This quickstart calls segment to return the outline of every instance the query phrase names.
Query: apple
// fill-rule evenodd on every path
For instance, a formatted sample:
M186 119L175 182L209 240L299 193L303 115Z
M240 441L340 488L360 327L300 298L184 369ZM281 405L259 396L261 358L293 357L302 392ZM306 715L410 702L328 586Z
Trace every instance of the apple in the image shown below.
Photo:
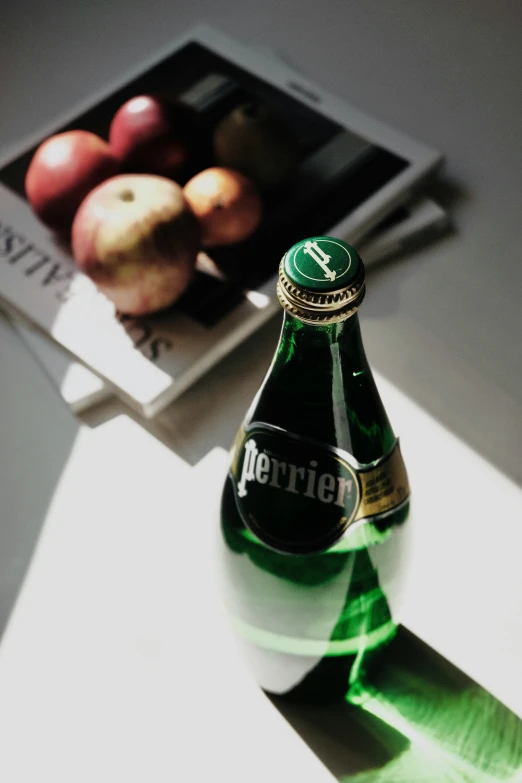
M165 178L153 175L118 175L99 186L88 195L77 212L72 228L72 250L78 266L114 304L121 314L142 315L165 308L177 300L186 289L192 277L200 244L200 229L179 185Z
M194 111L188 106L149 95L136 96L123 104L113 117L109 133L109 142L124 171L156 174L176 178L187 164L190 156L191 147L197 136Z
M260 197L255 186L248 178L233 170L219 167L213 167L196 174L185 186L183 192L194 213L200 222L203 244L212 246L234 244L243 241L256 229L260 222L262 213L262 206Z
M221 120L214 132L213 143L216 162L220 165L237 170L252 179L261 190L269 190L280 185L290 178L298 164L298 145L296 137L285 122L266 104L252 101L238 106Z
M26 174L25 187L27 198L34 211L47 226L58 232L69 232L76 211L89 192L103 181L115 175L118 170L118 164L108 144L95 134L82 130L72 130L52 136L41 144L35 152Z

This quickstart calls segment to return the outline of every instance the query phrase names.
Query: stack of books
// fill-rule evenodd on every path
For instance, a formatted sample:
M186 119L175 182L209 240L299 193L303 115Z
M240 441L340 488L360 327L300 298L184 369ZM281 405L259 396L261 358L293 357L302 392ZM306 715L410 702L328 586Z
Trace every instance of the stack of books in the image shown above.
M446 211L421 192L442 161L442 154L383 124L316 86L275 56L236 43L214 30L202 26L184 36L153 62L142 64L105 94L95 96L30 139L25 139L0 165L0 300L17 330L48 373L64 399L76 413L116 393L147 418L158 414L206 371L278 311L275 286L279 260L287 248L304 236L331 234L354 244L369 267L441 231L447 224ZM122 317L75 264L69 247L58 239L40 222L25 199L24 178L36 147L49 135L71 129L84 129L106 137L112 114L131 96L168 93L192 107L210 130L228 113L244 101L263 101L291 128L297 143L298 164L284 188L265 194L263 221L252 237L238 245L200 252L196 274L186 293L172 308L147 317Z

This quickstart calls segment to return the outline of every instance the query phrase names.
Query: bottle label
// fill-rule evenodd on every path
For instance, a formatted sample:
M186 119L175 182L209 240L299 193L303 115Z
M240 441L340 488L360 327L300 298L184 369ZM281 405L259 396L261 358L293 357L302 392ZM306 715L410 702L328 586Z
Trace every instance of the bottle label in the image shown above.
M231 471L238 510L247 528L265 544L278 551L291 554L311 554L326 550L339 540L352 524L389 513L404 503L409 495L409 484L398 441L389 453L372 465L359 465L350 454L322 443L310 440L267 424L253 423L239 432L232 450Z

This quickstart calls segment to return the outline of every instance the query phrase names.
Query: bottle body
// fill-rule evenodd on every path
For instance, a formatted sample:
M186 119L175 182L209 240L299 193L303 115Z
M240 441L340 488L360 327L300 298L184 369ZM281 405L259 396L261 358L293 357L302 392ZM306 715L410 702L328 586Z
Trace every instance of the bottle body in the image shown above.
M266 691L288 697L317 700L343 698L396 631L395 609L399 599L404 520L407 513L408 484L398 446L364 354L357 315L339 323L321 326L309 325L285 313L281 339L268 374L245 418L233 448L230 471L224 487L221 510L223 594L232 625L259 684Z

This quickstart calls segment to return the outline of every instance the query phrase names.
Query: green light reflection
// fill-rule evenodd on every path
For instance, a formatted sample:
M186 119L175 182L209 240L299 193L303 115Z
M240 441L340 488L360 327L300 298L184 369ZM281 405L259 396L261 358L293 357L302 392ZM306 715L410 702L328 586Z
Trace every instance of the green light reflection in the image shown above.
M522 721L490 694L405 630L401 629L391 645L382 666L364 683L353 681L344 706L287 706L274 699L276 705L341 783L522 783Z
M446 704L438 697L437 710L424 712L424 719L407 717L401 711L401 707L412 707L412 697L407 695L391 701L389 697L375 690L365 689L350 700L352 704L358 702L361 708L401 734L410 741L409 748L382 768L343 778L354 783L407 783L417 781L445 783L489 783L520 780L522 769L520 730L515 735L505 715L498 714L499 722L492 726L491 720L495 717L486 709L486 716L481 713L486 704L478 688L474 692L462 694L458 702L450 699ZM519 724L514 715L510 718ZM417 709L422 706L418 700Z

